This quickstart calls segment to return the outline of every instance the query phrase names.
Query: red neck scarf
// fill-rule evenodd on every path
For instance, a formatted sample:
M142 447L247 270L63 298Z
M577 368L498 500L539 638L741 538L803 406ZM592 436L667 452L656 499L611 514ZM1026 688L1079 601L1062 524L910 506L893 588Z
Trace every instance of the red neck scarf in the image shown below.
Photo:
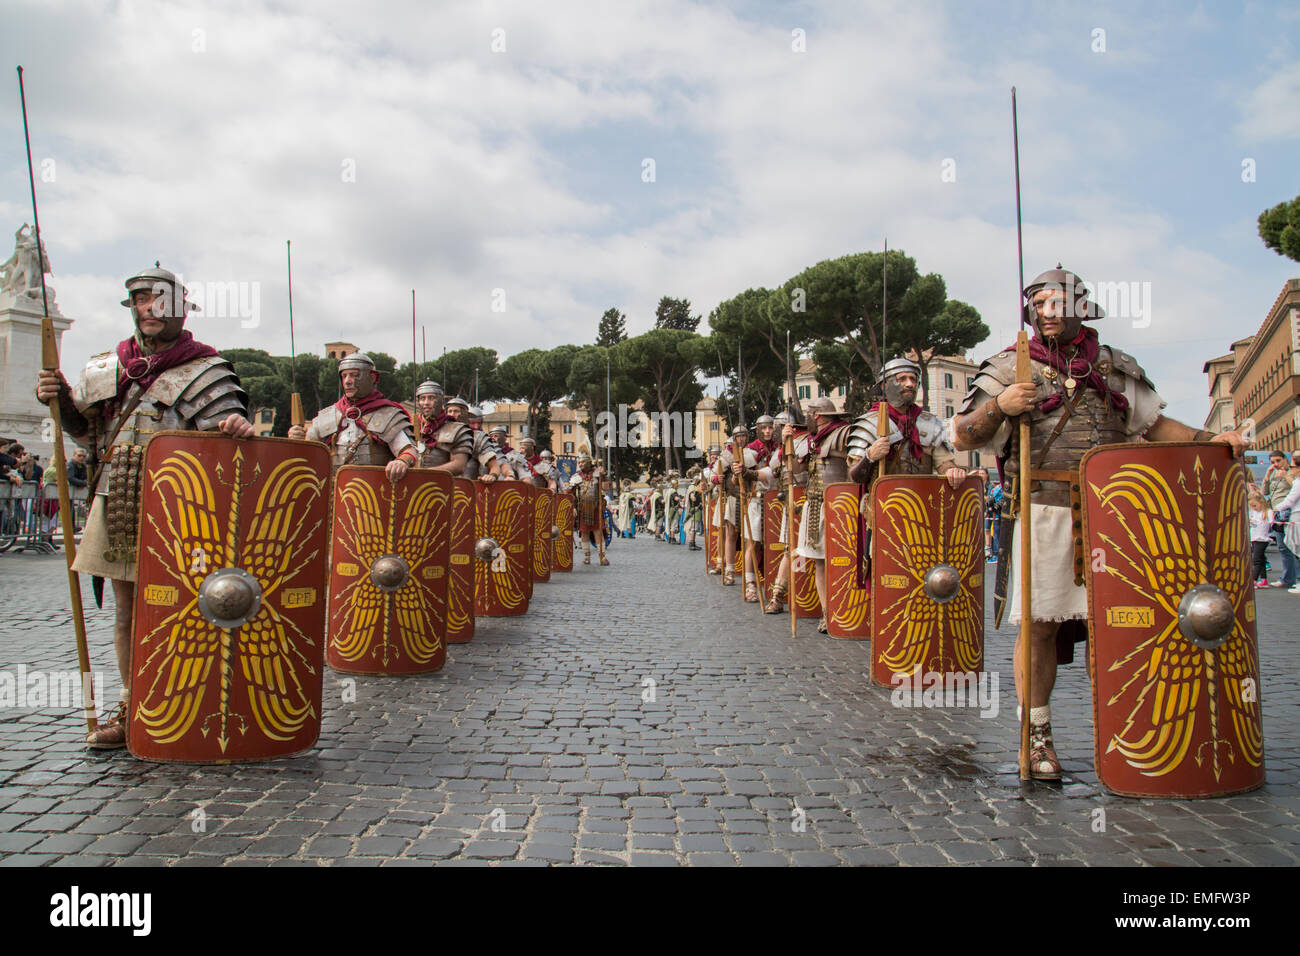
M429 420L423 420L421 432L424 444L427 446L432 445L439 430L449 419L445 411L438 415L435 419Z
M778 447L778 443L775 439L764 443L762 439L756 439L745 447L755 451L758 456L760 465L765 458L769 458Z
M138 384L142 391L146 391L166 371L195 359L216 356L218 352L211 347L195 340L189 331L183 331L170 347L146 356L134 336L119 343L116 349L117 356L123 368L117 383L116 405L120 407L132 383Z
M376 385L359 401L355 402L344 393L334 405L338 410L343 418L352 420L373 440L381 442L382 438L365 427L362 417L378 409L389 406L396 407L405 411L401 405L384 397L378 387L378 373L371 373ZM337 440L338 430L331 438Z
M1128 409L1128 400L1122 393L1110 389L1105 379L1095 368L1100 349L1098 333L1093 328L1083 327L1080 332L1069 344L1074 349L1068 358L1064 357L1059 349L1047 347L1037 334L1029 341L1029 353L1033 360L1051 366L1066 377L1080 380L1105 398L1115 411L1122 412ZM1065 398L1062 392L1055 392L1037 406L1041 412L1049 412L1063 404ZM1016 346L1011 346L1003 351L1014 351Z
M535 475L535 466L542 460L540 454L538 454L525 458L530 467L533 468Z
M809 443L810 453L815 456L819 454L821 443L834 432L847 424L842 419L832 419L829 423L817 431L811 438Z
M904 439L909 443L914 460L920 461L923 456L923 449L916 423L922 410L920 406L913 403L904 411L887 404L887 408L890 420L899 427ZM886 458L892 460L896 455L898 447L892 443ZM878 411L879 403L875 403L869 408L869 413Z

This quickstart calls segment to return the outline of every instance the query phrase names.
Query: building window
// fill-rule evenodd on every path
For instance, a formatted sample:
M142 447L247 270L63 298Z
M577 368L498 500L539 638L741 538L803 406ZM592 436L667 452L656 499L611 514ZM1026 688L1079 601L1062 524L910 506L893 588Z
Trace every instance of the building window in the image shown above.
M719 430L720 421L714 420L709 422L709 431L714 432L720 431Z
M945 404L944 409L944 417L947 419L951 419L954 413L954 409L952 405L949 404Z
M966 386L968 391L974 387L975 382L975 378L972 376L967 376L966 381Z
M828 391L824 387L819 384L818 387L818 397L825 397L829 395Z
M574 443L571 441L567 441L563 443L563 454L572 454L574 451Z
M845 394L845 385L839 385L837 392L838 396L843 397Z
M563 433L567 435L572 433L572 424L565 424L563 427Z
M953 389L953 377L951 373L944 373L944 387L948 389Z
M270 424L274 422L274 409L262 409L260 415L260 419L263 424Z
M980 461L980 456L978 452L971 452L973 461L975 467L979 467L981 462Z
M799 396L800 399L811 399L811 387L806 385L798 386Z

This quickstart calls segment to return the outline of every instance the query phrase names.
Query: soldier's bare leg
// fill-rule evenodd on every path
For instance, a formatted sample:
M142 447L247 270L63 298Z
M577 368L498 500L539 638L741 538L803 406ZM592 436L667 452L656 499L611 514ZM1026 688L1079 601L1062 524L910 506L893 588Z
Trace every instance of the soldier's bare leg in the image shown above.
M134 582L111 579L114 600L114 647L122 683L122 694L120 706L99 723L97 730L87 736L87 744L94 749L114 749L125 745L128 696L130 686L131 638L134 597Z
M745 600L752 602L758 600L757 589L757 563L754 542L751 540L744 543Z
M1035 621L1030 626L1030 638L1033 643L1032 693L1030 703L1031 743L1030 766L1031 774L1035 779L1059 780L1061 776L1060 762L1055 752L1050 723L1050 698L1055 682L1057 669L1056 654L1056 637L1060 623ZM1014 656L1014 666L1018 700L1023 708L1024 700L1023 676L1025 665L1022 641L1018 638Z
M735 525L728 520L724 525L723 539L724 543L724 559L723 564L724 584L734 584L735 544Z

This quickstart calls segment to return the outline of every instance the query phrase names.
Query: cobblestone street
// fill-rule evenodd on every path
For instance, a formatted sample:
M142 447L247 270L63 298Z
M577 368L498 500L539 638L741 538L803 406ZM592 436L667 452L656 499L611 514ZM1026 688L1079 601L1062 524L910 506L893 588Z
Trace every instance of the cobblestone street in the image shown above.
M123 751L97 754L83 749L84 723L73 709L7 708L0 712L0 865L385 865L470 864L797 865L880 864L1295 865L1300 858L1300 700L1294 663L1300 646L1300 599L1276 589L1258 595L1267 785L1247 796L1203 801L1138 801L1106 795L1093 773L1089 688L1083 661L1062 669L1054 698L1054 727L1067 778L1061 788L1022 792L1015 771L1017 729L1010 661L1012 629L987 630L987 669L1000 677L996 717L973 708L900 709L866 677L870 644L829 640L806 619L792 641L787 617L766 617L703 571L702 555L645 538L613 543L610 568L581 565L536 587L530 612L519 618L479 618L473 643L452 646L443 671L419 678L356 678L353 701L347 683L326 671L323 732L316 750L295 758L262 765L199 767L144 764ZM63 557L0 554L0 669L76 669ZM108 673L103 701L119 696L110 640L111 605L96 611L84 580L93 664Z

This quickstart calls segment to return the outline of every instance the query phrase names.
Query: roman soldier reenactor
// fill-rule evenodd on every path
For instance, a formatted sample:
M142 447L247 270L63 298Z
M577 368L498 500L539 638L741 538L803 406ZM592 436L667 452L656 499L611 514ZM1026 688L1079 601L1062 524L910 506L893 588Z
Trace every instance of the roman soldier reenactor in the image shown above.
M345 465L384 465L390 480L399 481L417 461L416 447L411 436L412 424L402 406L386 398L378 388L379 374L371 358L357 351L339 361L338 372L340 380L341 396L337 402L321 410L308 426L297 425L289 429L288 438L321 441L330 446L334 471Z
M885 364L882 371L884 394L890 423L888 435L878 437L879 403L875 404L853 424L849 438L849 456L860 459L849 470L849 481L870 484L878 462L885 458L889 474L929 474L946 475L953 488L959 487L966 477L966 471L958 466L941 418L916 403L921 368L908 358L896 358ZM868 501L866 518L870 528L872 519Z
M748 428L738 424L732 431L732 436L719 455L712 481L719 489L721 497L714 511L715 522L721 524L723 546L720 550L722 561L723 585L734 585L734 569L737 526L740 513L738 476L744 460L743 452L749 438Z
M701 471L698 483L704 507L708 508L710 516L716 509L715 503L718 489L714 479L719 474L717 462L721 454L722 448L720 444L715 443L708 446L706 462ZM717 557L707 568L707 573L711 575L722 573L721 557ZM716 535L711 533L710 537L716 539Z
M787 523L783 514L779 523L781 540L784 546L776 569L766 572L775 575L771 599L764 607L765 613L780 614L785 612L784 605L789 592L791 548L787 532ZM788 482L788 463L784 461L783 441L778 441L769 459L770 483L780 492L785 493ZM806 428L796 425L792 426L794 456L800 458L807 456L808 438ZM774 418L774 434L784 435L786 426L791 424L789 414L783 411ZM795 485L806 486L809 473L805 470L795 475Z
M500 470L498 451L481 429L482 415L481 409L470 405L462 398L454 397L447 402L447 415L451 420L464 423L470 429L472 445L468 461L462 477L472 479L480 479L487 483L496 481Z
M580 537L584 554L584 564L590 565L592 541L596 543L601 567L610 565L605 553L603 529L604 496L602 492L602 473L590 456L585 454L579 457L578 470L569 480L569 488L574 489Z
M40 371L36 395L43 405L57 397L64 432L93 456L90 484L94 497L72 570L111 580L115 605L114 643L123 688L121 705L86 738L93 749L117 748L126 745L128 696L131 676L132 623L137 561L136 534L145 448L154 433L165 430L220 431L236 438L252 436L254 428L247 419L247 397L230 363L210 347L197 341L183 326L189 311L198 311L175 274L156 265L126 280L127 298L120 303L130 309L136 332L111 351L92 356L74 389L58 371Z
M768 415L762 415L755 422L756 438L745 447L744 464L741 473L747 495L748 526L745 532L744 564L745 572L745 586L744 601L758 602L757 576L758 562L763 546L763 493L775 487L770 469L771 457L779 445L773 437L775 419Z
M1040 274L1024 291L1035 334L1029 345L1033 381L1017 383L1015 346L984 361L959 413L952 421L953 441L959 450L987 449L997 456L1005 482L1016 482L1019 470L1019 434L1015 417L1029 413L1031 450L1032 660L1030 715L1030 775L1037 780L1060 780L1062 771L1052 738L1050 700L1060 651L1068 662L1074 641L1086 639L1087 591L1076 585L1070 483L1077 482L1082 454L1095 446L1132 441L1216 441L1226 443L1240 456L1245 443L1237 430L1216 434L1190 427L1160 414L1165 404L1132 355L1100 344L1097 332L1082 323L1105 316L1091 301L1081 278L1059 266ZM1004 512L1003 528L1012 531L999 549L997 602L1009 604L1012 624L1020 619L1019 522ZM1024 649L1018 640L1015 653L1017 689L1023 707L1022 669Z
M815 398L804 407L812 423L806 456L796 455L791 468L796 473L809 472L803 518L800 524L797 552L799 556L813 560L816 586L823 612L817 628L820 633L827 633L828 628L825 610L827 606L824 544L825 530L822 512L826 484L848 481L847 461L849 429L843 412L837 411L829 398ZM794 436L793 428L787 425L783 431L783 438Z
M420 467L449 472L453 475L463 475L473 450L473 438L469 427L450 415L445 403L445 394L438 382L426 381L417 386L415 396L418 414L416 450L419 456L418 463Z

